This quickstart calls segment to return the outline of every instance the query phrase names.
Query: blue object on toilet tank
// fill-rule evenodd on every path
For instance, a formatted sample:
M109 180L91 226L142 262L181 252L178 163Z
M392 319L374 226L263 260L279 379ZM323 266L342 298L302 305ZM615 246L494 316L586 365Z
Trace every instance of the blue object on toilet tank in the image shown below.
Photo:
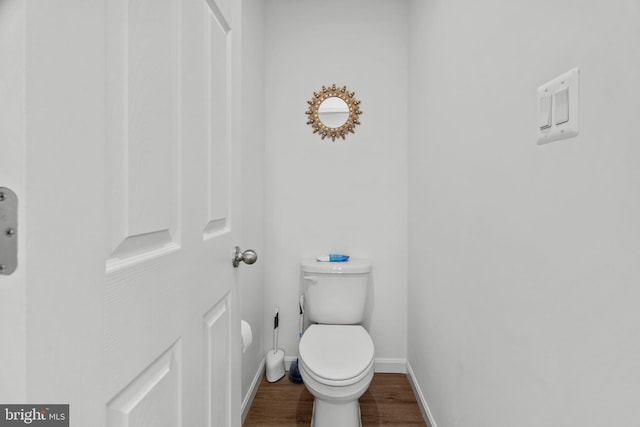
M349 256L340 254L330 254L328 255L324 255L316 257L316 260L320 262L345 262L349 260Z

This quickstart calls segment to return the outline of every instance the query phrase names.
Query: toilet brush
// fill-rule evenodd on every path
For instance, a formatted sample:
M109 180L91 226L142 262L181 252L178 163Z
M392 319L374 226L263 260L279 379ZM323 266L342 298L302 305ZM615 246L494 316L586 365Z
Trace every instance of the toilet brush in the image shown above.
M289 380L293 383L299 384L304 383L300 373L299 368L299 358L291 362L289 373ZM304 313L304 308L303 310L304 302L304 295L301 295L299 302L299 313L300 311L299 320L299 339L301 339L303 333Z
M273 336L274 346L273 350L268 350L266 358L266 373L267 381L272 382L277 381L285 375L284 352L282 349L278 349L278 335L279 311L277 307L274 314L274 325Z

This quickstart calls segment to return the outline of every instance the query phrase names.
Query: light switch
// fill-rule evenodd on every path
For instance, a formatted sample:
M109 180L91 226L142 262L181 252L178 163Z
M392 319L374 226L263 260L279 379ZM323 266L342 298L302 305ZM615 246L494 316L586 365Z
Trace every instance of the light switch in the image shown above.
M575 68L537 87L537 107L538 119L537 140L538 144L544 144L576 137L579 133L579 115L580 110L579 97L579 69Z
M565 89L558 92L554 95L555 103L555 124L558 125L569 121L569 89Z
M551 117L552 99L551 95L540 98L539 103L539 125L540 129L546 129L550 127L552 122Z

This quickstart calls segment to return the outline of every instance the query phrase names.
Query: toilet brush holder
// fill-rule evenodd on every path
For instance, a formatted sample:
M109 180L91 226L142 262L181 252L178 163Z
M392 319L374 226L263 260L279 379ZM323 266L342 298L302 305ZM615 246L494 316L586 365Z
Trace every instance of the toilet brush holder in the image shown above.
M266 377L267 381L271 382L275 382L282 378L285 374L285 370L284 351L280 349L275 350L277 351L271 350L268 351L266 357Z
M273 343L273 349L268 351L266 357L266 375L267 381L272 382L278 381L280 379L285 375L284 352L283 350L278 348L278 337L279 315L279 309L276 307L274 314Z

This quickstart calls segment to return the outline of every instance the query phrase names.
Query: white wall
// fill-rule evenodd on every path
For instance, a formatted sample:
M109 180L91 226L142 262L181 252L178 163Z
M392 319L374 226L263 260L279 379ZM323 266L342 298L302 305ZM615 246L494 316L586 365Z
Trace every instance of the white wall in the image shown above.
M630 0L616 2L543 0L534 2L450 0L414 0L411 7L409 169L409 299L408 358L438 426L638 426L638 397L640 393L640 261L640 131L637 125L640 114L640 3ZM580 68L581 135L571 140L540 146L536 145L536 87L576 66Z
M263 260L264 248L264 133L264 49L263 0L242 0L242 105L243 117L242 154L243 170L242 193L242 225L243 237L240 243L242 250L253 249L258 253L258 261L252 265L240 264L240 295L241 317L251 325L253 332L253 342L242 356L242 398L244 403L251 391L252 383L261 366L264 356L264 339L262 326L264 311L264 278L265 264Z
M280 306L280 343L288 358L297 356L298 303L300 275L299 259L333 251L373 259L373 308L369 326L376 348L376 355L383 362L405 361L406 355L406 241L407 39L408 3L389 0L325 1L295 0L270 0L266 6L266 249L265 329L266 347L271 347L272 308ZM347 85L362 102L361 126L344 141L321 140L306 123L307 100L324 85Z

